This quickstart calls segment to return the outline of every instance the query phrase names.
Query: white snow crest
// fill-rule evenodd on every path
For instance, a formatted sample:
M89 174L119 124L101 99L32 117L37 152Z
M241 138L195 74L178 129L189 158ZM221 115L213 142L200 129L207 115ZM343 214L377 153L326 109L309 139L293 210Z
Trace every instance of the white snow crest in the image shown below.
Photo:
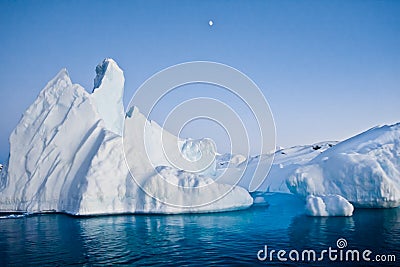
M111 59L106 59L96 67L96 71L97 75L94 81L94 87L92 95L98 111L105 123L107 129L119 135L122 135L124 120L124 108L123 103L124 85L125 79L122 71L119 67L116 62Z

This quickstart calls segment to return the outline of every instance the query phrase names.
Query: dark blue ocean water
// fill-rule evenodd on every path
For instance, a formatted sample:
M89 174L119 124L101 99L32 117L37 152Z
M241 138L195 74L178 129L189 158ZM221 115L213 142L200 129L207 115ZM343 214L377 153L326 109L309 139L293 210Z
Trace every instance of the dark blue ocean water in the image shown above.
M273 261L259 262L256 253L267 245L269 250L295 250L311 249L320 251L329 247L336 248L336 240L343 237L347 242L347 249L372 250L371 258L378 254L394 254L398 262L385 264L400 267L400 209L357 210L353 217L314 218L302 215L302 204L296 201L278 195L270 199L270 206L260 206L241 211L210 214L186 215L131 215L88 217L75 217L59 214L35 215L12 219L0 219L0 266L8 266L54 266L77 265L93 266L115 264L124 264L134 266L208 266L212 265L253 266L258 264L263 266L300 265L305 262L281 262L275 257ZM307 265L330 266L328 265L351 266L352 262L333 262L326 259L321 262L312 262ZM361 261L359 265L379 266L383 263Z

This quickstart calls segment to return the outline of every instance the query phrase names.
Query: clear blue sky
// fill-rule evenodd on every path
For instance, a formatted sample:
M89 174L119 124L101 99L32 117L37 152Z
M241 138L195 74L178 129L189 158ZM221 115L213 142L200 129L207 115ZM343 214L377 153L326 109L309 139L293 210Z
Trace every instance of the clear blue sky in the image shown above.
M192 60L208 60L228 64L242 71L254 80L263 91L269 102L274 115L277 129L277 144L284 146L311 143L324 140L340 140L376 125L400 121L400 1L284 1L66 1L0 1L0 112L1 116L0 137L0 161L8 156L8 137L26 108L30 105L47 82L64 66L68 69L73 81L84 86L89 92L92 88L95 66L105 57L113 57L125 71L126 85L126 105L135 89L150 76L160 70L171 65ZM207 24L211 18L215 22L212 28Z

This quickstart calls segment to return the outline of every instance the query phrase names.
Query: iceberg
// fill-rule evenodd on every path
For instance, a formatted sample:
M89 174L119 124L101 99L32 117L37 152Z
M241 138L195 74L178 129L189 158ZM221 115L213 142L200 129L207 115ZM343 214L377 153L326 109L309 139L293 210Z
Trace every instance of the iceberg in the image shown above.
M263 206L274 193L296 194L305 200L307 213L313 216L351 216L354 207L400 207L400 123L389 126L376 127L342 142L323 142L312 145L280 148L268 154L246 157L242 155L217 154L214 142L207 138L195 140L178 138L144 116L137 106L132 106L125 114L123 105L124 85L125 79L122 71L113 59L106 59L97 66L93 92L89 93L80 85L72 83L67 71L63 69L45 87L34 102L25 112L10 137L10 157L0 172L0 212L36 213L41 212L62 212L75 215L89 215L127 213L175 213L224 211L247 208L255 202ZM257 168L271 168L262 184L250 195L250 184Z
M175 168L165 156L159 138L163 135L164 145L171 148L172 156L177 151L177 157L195 157L199 153L212 154L212 144L207 140L182 140L164 130L155 122L147 120L136 107L129 110L125 117L122 99L124 88L124 73L112 59L105 59L97 68L93 93L89 93L80 85L72 83L67 71L63 69L47 84L33 104L26 110L10 137L10 153L6 175L2 177L0 191L0 211L37 213L42 212L60 212L76 215L92 215L126 213L165 213L210 212L248 208L254 201L245 189L213 181L209 176L216 171L214 163L202 172L194 173ZM144 139L147 145L144 150L141 145ZM144 157L150 157L151 165L146 161ZM136 177L131 176L132 166ZM144 136L143 126L146 130Z
M356 207L373 208L383 208L398 207L400 204L400 123L392 125L387 125L379 127L375 127L367 131L341 142L333 147L323 152L307 163L295 169L286 182L290 192L306 197L309 195L317 195L317 196L334 194L342 196Z
M306 198L306 213L311 216L352 216L354 209L353 205L346 200L343 196L336 195L317 196L311 195Z
M329 216L333 214L341 214L341 216L348 216L350 208L343 200L347 201L357 208L388 208L400 206L400 123L392 125L387 125L373 128L341 142L323 142L310 145L287 148L279 148L272 154L246 158L238 155L222 155L217 158L217 172L227 171L235 174L247 168L249 169L244 172L245 176L252 172L256 164L268 164L268 157L274 158L270 171L257 191L263 196L264 200L259 197L256 201L268 201L269 193L286 193L298 195L306 200L308 213L317 216ZM337 205L346 208L346 212L333 212L325 211L325 207L329 210L331 205ZM328 200L331 195L336 195L339 201L333 202ZM222 182L228 183L232 182L228 179ZM246 188L246 184L238 184Z
M267 202L271 193L286 193L298 195L306 201L308 214L319 216L350 216L350 207L346 201L356 208L388 208L400 206L400 123L376 127L341 142L323 142L310 145L287 148L278 148L274 153L247 158L239 155L231 155L227 154L217 157L217 172L226 171L232 173L238 173L248 168L244 173L244 176L251 174L257 164L268 164L268 157L274 158L270 171L257 191L264 199L258 197L255 201ZM223 183L234 183L227 178ZM332 195L336 195L336 201L332 201ZM246 188L246 184L238 184ZM335 207L341 207L338 211ZM334 208L333 212L329 211Z

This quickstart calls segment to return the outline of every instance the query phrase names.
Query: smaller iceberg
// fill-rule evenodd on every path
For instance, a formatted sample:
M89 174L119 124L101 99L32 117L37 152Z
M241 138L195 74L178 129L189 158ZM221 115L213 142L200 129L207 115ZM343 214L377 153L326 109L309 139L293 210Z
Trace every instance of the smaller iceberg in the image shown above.
M286 180L287 186L292 193L297 194L305 198L309 195L329 195L334 194L342 196L356 207L369 208L387 208L400 206L400 123L388 126L376 127L344 141L321 153L306 164L299 166Z
M352 216L354 209L353 205L343 197L339 195L335 195L331 194L333 195L317 196L311 195L306 198L306 211L307 215L314 216Z

